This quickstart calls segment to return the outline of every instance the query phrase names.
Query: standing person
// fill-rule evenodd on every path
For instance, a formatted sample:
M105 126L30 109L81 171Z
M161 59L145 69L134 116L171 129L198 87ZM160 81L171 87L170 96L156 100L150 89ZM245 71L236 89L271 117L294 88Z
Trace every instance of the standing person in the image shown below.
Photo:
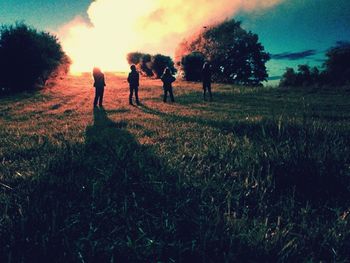
M210 99L211 102L212 100L211 83L211 71L210 64L207 62L205 62L203 66L202 73L203 93L203 99L206 100L206 91L208 90L209 95Z
M99 68L95 67L93 70L94 85L95 89L94 107L96 107L98 102L100 108L101 107L102 107L103 100L104 88L106 86L105 81L104 75Z
M170 69L167 67L166 67L162 76L161 77L161 81L162 79L164 92L163 102L165 102L167 101L167 97L168 91L172 102L174 102L174 100L172 84L176 79L175 78L171 73Z
M129 100L129 104L132 105L133 105L132 100L133 92L135 92L135 97L137 105L141 105L140 104L138 96L139 78L139 74L136 69L136 67L135 65L131 65L131 68L130 66L131 71L128 76L127 80L129 84L130 89Z

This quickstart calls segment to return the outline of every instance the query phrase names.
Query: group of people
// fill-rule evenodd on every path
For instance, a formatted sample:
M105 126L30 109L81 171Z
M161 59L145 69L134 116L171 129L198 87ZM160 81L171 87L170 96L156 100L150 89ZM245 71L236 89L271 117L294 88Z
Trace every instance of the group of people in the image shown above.
M99 68L94 68L93 71L94 84L95 90L94 107L98 107L96 106L102 107L103 101L104 88L106 85L104 75ZM137 105L141 105L140 104L138 93L139 83L139 72L138 74L135 64L130 66L131 71L128 75L127 81L128 81L130 90L129 97L129 104L133 106L133 97L135 93L135 100ZM163 98L163 102L167 102L167 98L169 94L171 102L175 102L172 84L176 79L172 74L170 69L167 67L164 72L160 79L163 83L163 89L164 93ZM211 73L210 64L206 61L203 66L202 73L203 95L203 99L206 100L206 95L208 91L210 101L212 100L211 83Z

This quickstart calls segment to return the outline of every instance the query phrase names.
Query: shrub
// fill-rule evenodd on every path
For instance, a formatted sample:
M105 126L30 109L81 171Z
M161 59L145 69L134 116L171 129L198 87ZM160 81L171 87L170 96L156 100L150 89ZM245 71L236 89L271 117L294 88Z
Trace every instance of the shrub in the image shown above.
M163 73L165 68L168 67L172 73L172 74L176 73L176 68L175 70L173 59L172 61L171 57L162 55L160 54L156 54L152 59L152 69L157 78L159 78L161 77Z
M205 58L203 54L199 52L193 52L183 57L181 62L184 74L184 78L188 81L200 81L201 79L201 74L203 65Z
M142 59L142 57L146 54L139 52L131 52L127 54L127 60L129 65L135 64L136 65L140 63Z
M172 72L172 73L176 73L176 69L175 69L173 60L169 56L165 56L160 54L154 55L155 56L146 53L136 52L132 52L127 54L127 60L129 64L130 65L135 64L138 70L144 75L150 77L155 75L158 79L162 75L165 68L169 67Z
M0 30L0 85L10 92L14 92L33 89L39 84L44 84L50 75L61 65L66 65L66 70L70 62L69 58L65 55L57 38L49 33L45 32L40 32L22 23L18 23L14 26L3 26Z

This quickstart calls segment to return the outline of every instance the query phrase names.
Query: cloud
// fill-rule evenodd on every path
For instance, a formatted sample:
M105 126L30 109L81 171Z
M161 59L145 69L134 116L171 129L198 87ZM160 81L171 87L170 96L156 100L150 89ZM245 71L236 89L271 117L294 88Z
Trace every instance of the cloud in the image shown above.
M99 66L106 70L119 70L127 68L125 56L128 52L135 51L172 55L178 43L184 38L207 25L221 21L232 16L240 10L250 11L269 8L285 0L209 0L114 0L97 0L92 2L87 11L88 21L78 17L68 23L59 30L58 34L64 49L73 60L73 71L89 71L95 65Z
M271 55L271 59L280 60L297 60L306 58L314 55L318 53L317 52L316 50L304 50L306 51L296 52L286 52L277 54L273 54Z

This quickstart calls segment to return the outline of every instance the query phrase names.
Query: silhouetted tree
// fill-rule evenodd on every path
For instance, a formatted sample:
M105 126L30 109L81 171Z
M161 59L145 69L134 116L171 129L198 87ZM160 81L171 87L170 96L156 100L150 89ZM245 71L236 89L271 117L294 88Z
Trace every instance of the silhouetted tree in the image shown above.
M265 64L270 58L269 54L264 51L264 47L258 41L258 36L241 28L241 23L232 19L207 28L197 36L189 40L180 43L179 47L176 53L176 58L184 57L192 52L199 52L203 54L207 60L209 60L212 66L213 78L214 81L249 85L258 85L268 77Z
M154 75L152 69L152 56L149 54L144 54L141 60L141 63L140 68L142 73L147 76L150 77Z
M302 86L308 86L312 84L313 84L311 80L311 71L309 65L299 65L298 68L298 72L299 82L300 82Z
M43 84L51 74L57 70L60 65L64 65L68 66L70 62L69 58L65 55L57 38L49 33L45 32L40 32L22 23L18 23L14 26L2 26L0 30L0 85L4 87L11 92L34 89L37 84Z
M339 42L338 45L328 50L326 54L327 58L324 64L325 70L326 80L329 84L336 85L344 85L350 82L350 42Z
M184 75L184 78L188 81L200 81L201 79L202 68L205 60L205 58L203 54L199 52L193 52L183 57L181 62Z
M282 76L281 80L280 81L279 86L287 87L291 86L295 86L297 82L297 75L293 68L291 68L287 67L285 72Z
M165 68L168 67L171 71L172 74L176 73L176 68L175 70L174 63L171 57L160 54L154 55L155 56L145 53L136 52L132 52L127 54L127 60L129 64L130 65L134 64L136 66L137 70L141 72L143 75L150 77L155 75L157 79L158 78L163 74Z
M135 65L137 69L141 74L149 77L153 76L152 65L152 56L149 54L138 52L132 52L127 54L127 60L130 66L131 65Z
M311 84L322 84L323 80L322 75L318 68L317 67L313 67L310 71L310 74Z
M141 63L142 59L142 57L146 54L139 52L131 52L127 54L127 60L129 65L134 65L132 64L136 65L140 63Z
M310 66L308 65L300 65L298 66L298 70L296 73L293 68L287 68L280 81L279 86L285 87L289 86L290 87L302 87L316 85L321 84L321 81L320 72L317 67L310 68Z
M177 70L175 69L173 59L172 61L171 57L162 55L160 54L158 54L152 57L152 69L156 77L159 78L161 77L165 69L165 68L169 68L171 73L171 74L175 74Z
M327 51L326 56L327 58L324 64L324 71L321 71L316 67L311 68L307 65L298 65L298 73L295 73L293 69L289 68L288 67L282 78L279 85L282 86L300 86L321 85L325 85L338 86L345 85L350 83L350 42L339 42L337 46L331 48Z
M61 60L61 62L59 66L51 73L51 76L55 78L59 76L67 75L69 73L70 67L70 66L72 62L69 56L65 54L64 54Z

